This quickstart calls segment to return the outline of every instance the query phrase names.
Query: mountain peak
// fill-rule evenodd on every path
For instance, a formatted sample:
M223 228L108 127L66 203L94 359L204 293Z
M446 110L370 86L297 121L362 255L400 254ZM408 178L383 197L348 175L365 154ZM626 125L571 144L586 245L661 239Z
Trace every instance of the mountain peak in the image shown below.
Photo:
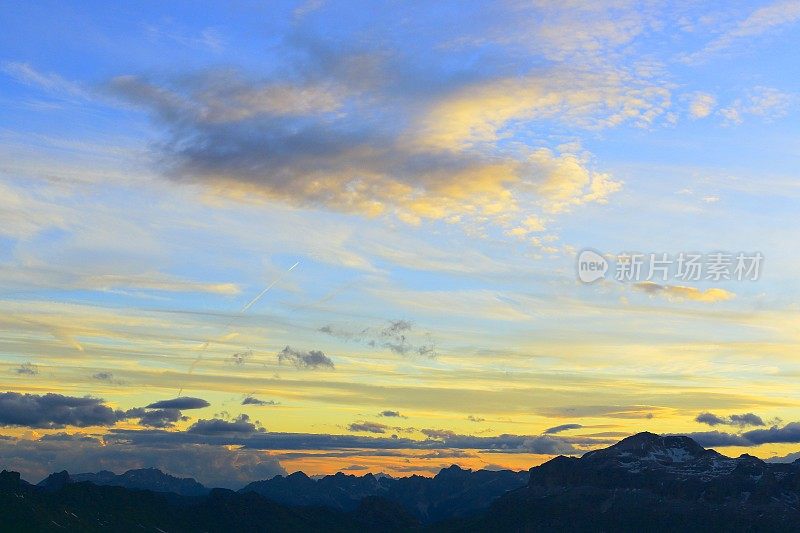
M61 489L67 484L71 482L70 476L66 470L59 472L50 474L49 476L38 483L37 486L49 491L56 491Z
M0 473L0 490L12 490L18 488L25 483L21 478L19 472L13 471L3 470Z
M447 479L462 478L471 474L471 470L467 469L463 469L459 466L455 464L448 467L443 468L433 477L438 480Z
M588 459L614 458L621 459L651 459L661 463L678 463L697 458L709 452L692 439L686 436L674 435L659 435L648 432L642 432L626 438L607 448L588 452L582 457Z
M80 482L87 481L96 485L112 485L135 489L151 490L157 492L172 492L183 495L192 496L206 494L209 490L192 478L179 478L164 472L157 468L142 468L138 469L131 469L119 475L106 470L95 473L84 473L66 477L68 482ZM57 480L50 480L55 474L44 481L53 483Z

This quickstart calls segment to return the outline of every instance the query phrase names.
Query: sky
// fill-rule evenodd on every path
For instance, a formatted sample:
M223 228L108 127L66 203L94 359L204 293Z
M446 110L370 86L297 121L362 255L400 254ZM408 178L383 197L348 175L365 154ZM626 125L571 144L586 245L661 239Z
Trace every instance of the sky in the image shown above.
M0 56L0 462L34 482L59 469L77 472L152 467L227 488L293 471L432 475L445 466L527 469L560 454L579 455L640 431L687 434L727 454L792 459L800 454L798 224L800 220L797 48L800 43L800 2L601 1L373 2L136 2L3 2ZM579 271L586 256L608 269L588 283ZM703 271L687 277L684 259L694 255ZM667 271L652 270L653 257L666 258ZM736 271L742 259L757 270Z

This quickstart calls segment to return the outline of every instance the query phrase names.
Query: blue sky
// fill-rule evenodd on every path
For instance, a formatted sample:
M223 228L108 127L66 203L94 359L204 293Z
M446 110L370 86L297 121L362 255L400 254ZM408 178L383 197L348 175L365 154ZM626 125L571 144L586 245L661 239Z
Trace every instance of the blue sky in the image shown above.
M697 434L699 440L771 457L795 451L797 326L798 78L792 75L800 28L800 2L605 2L339 3L317 2L184 3L7 3L1 10L6 29L0 37L0 367L7 377L0 421L22 453L4 456L36 474L67 465L158 466L186 476L161 448L180 449L214 418L231 424L226 436L206 436L204 452L224 458L214 480L231 484L277 471L331 472L356 463L374 470L433 472L450 460L422 458L416 446L438 446L467 466L527 467L557 453L577 454L639 429ZM576 254L587 247L605 253L760 252L765 257L760 279L648 283L578 282ZM6 415L25 401L41 407L46 393L92 398L123 413L181 393L210 403L154 427L146 417L79 419L66 423ZM94 447L41 464L37 451L48 434L107 444L123 432L134 432L141 443L102 459ZM710 410L720 417L753 412L780 436L755 443L734 423L710 428L695 417ZM264 443L258 452L238 447L273 434L317 436L321 448L284 457ZM362 443L331 459L332 435L349 435ZM390 457L373 454L393 435L414 441ZM581 426L553 436L544 431L561 423ZM379 412L397 409L403 416L389 422ZM241 404L250 395L273 405ZM240 309L275 282L245 313ZM237 471L243 456L253 469Z

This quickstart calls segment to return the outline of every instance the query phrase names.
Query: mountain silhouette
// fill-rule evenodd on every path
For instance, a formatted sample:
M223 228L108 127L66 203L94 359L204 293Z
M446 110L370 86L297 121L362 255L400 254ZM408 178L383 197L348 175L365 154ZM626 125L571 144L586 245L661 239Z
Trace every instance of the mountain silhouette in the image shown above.
M0 472L0 513L5 531L25 531L413 531L798 531L800 522L800 463L768 463L746 454L734 459L704 448L688 437L639 433L604 449L588 452L579 458L559 456L526 472L466 470L454 465L429 478L418 476L399 478L369 474L357 476L340 473L313 479L301 472L249 484L240 490L207 489L192 479L180 479L154 469L132 470L119 475L106 471L90 474L54 473L35 486L21 479L17 472Z
M137 489L150 490L156 492L172 493L184 496L201 496L207 494L210 490L191 478L178 478L154 468L131 469L122 474L117 475L109 471L102 471L95 473L84 473L72 475L65 471L52 474L36 485L49 490L57 490L67 483L89 482L95 485L106 485L123 487L131 489Z
M255 492L274 501L289 505L304 505L323 506L344 511L353 511L365 497L376 496L398 504L423 523L427 523L470 514L487 507L491 501L508 491L524 486L529 478L528 472L496 471L479 470L474 472L454 465L441 470L434 478L418 476L402 478L377 477L372 474L357 476L340 473L315 480L300 472L285 477L279 476L269 480L250 483L239 492Z
M528 486L507 493L494 502L488 511L471 521L449 523L443 530L480 530L487 528L503 531L797 531L800 527L800 464L767 463L748 454L733 459L703 447L686 436L661 436L650 433L639 433L605 449L589 452L579 458L559 456L531 470Z

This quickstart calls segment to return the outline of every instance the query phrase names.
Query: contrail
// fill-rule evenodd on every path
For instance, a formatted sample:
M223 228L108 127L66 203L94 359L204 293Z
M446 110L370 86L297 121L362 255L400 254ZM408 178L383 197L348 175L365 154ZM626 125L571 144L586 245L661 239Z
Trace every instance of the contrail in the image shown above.
M243 307L240 312L240 315L244 313L271 289L275 285L287 274L299 265L299 261L294 264L286 271L277 278L264 289L254 298Z
M278 283L290 272L301 263L297 260L293 265L274 280L255 297L251 300L224 326L223 331L225 331L232 326L235 321L239 318L265 295L271 289ZM188 371L188 375L191 375L198 364L202 360L202 355L212 341L212 338L204 342L200 349L200 353L197 357L191 364ZM179 391L178 396L181 396L183 389L182 386Z

